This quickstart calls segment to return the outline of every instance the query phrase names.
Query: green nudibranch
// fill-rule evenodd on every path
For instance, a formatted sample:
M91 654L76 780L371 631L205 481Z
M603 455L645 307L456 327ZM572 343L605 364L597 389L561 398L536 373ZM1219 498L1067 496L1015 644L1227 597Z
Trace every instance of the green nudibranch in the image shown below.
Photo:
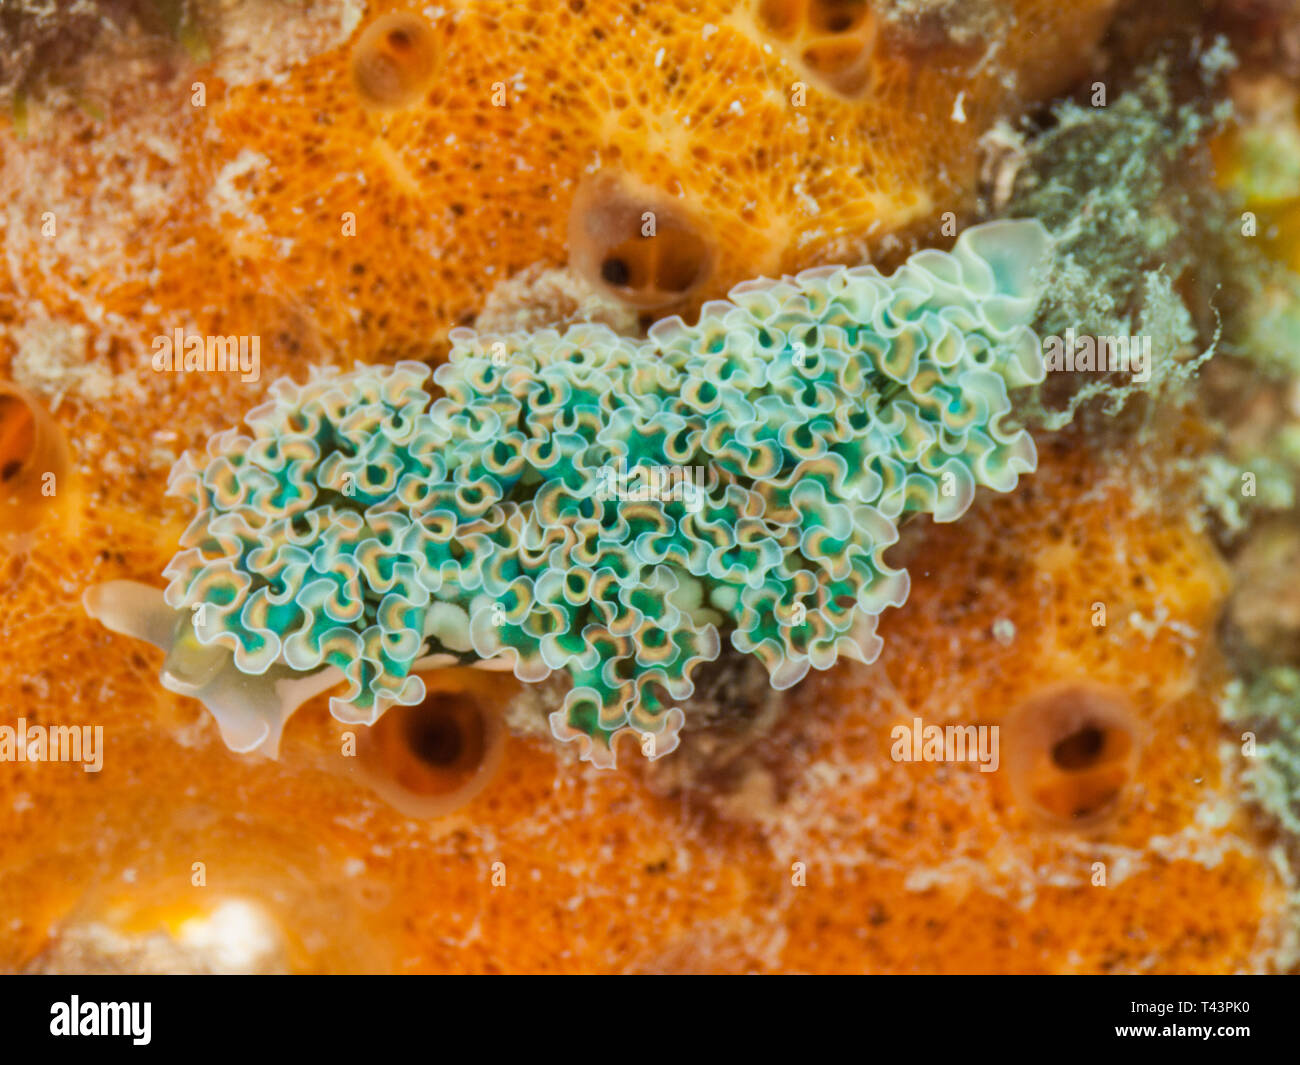
M173 471L169 491L191 501L197 513L169 567L166 593L121 583L90 590L87 607L112 627L150 639L170 651L163 682L206 701L233 747L275 751L283 721L308 694L347 681L330 710L346 722L372 723L391 704L416 704L425 694L416 665L491 661L532 682L562 669L572 682L551 729L597 765L613 765L615 737L631 729L653 757L674 749L694 668L719 654L723 640L761 659L779 689L846 656L871 663L880 650L876 619L908 596L908 577L882 558L908 511L955 521L982 485L1004 493L1037 464L1029 433L1004 425L1011 390L1043 380L1042 350L1031 326L1050 240L1035 221L998 221L966 230L951 252L922 250L888 278L872 267L814 269L780 281L751 281L703 307L696 325L669 317L638 342L592 324L498 337L455 330L449 361L432 373L421 363L312 371L305 385L280 379L239 430L214 436L205 456L185 455Z

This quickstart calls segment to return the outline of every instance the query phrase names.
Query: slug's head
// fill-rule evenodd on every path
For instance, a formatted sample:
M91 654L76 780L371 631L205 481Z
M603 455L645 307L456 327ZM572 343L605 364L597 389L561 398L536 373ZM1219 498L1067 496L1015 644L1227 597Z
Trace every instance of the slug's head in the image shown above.
M417 704L394 706L368 726L351 723L344 737L342 771L353 776L406 816L423 819L445 816L465 806L491 782L501 764L505 739L503 712L520 685L504 673L471 668L442 668L433 657L422 660L414 671L425 695ZM259 675L239 671L230 650L202 640L192 612L168 607L160 590L134 581L112 581L88 588L83 598L86 611L111 630L150 642L166 653L160 678L166 689L201 700L219 725L224 743L233 751L278 758L285 724L301 706L339 686L344 677L336 667L304 675L276 665ZM341 763L331 760L323 768L337 772Z

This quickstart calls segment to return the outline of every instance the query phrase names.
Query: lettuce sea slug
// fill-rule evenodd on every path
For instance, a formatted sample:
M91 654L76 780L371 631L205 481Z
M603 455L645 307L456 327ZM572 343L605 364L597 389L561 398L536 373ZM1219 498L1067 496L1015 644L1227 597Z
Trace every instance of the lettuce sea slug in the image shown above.
M432 372L422 362L313 372L304 385L280 379L239 430L217 434L202 457L187 453L173 470L169 491L192 502L196 513L169 567L166 593L127 581L90 588L86 608L111 628L147 639L167 650L163 684L204 700L232 749L276 752L284 720L311 694L346 684L329 705L341 721L371 724L390 706L418 704L425 688L413 669L455 663L505 667L531 682L562 669L573 682L550 727L596 765L613 766L615 737L630 729L651 758L675 749L695 666L719 655L723 640L760 658L779 689L846 656L869 663L878 655L877 617L908 597L908 576L883 560L902 518L914 511L952 522L968 508L979 485L1007 493L1037 462L1028 432L1004 425L1010 390L1043 380L1043 361L1032 321L1049 237L1035 221L999 221L969 229L947 252L922 250L888 278L871 266L818 268L784 280L746 282L703 308L696 326L668 317L638 342L594 324L499 337L454 330L449 361Z

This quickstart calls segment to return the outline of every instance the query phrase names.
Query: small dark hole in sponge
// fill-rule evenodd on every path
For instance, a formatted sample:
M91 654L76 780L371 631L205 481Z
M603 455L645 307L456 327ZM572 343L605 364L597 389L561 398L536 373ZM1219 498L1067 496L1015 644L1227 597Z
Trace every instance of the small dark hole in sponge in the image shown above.
M1056 743L1052 748L1051 756L1055 765L1064 770L1076 771L1089 768L1095 765L1105 745L1105 736L1102 730L1090 725L1081 728Z
M464 748L465 738L458 722L450 715L434 712L413 714L408 724L407 737L412 753L428 765L439 768L455 765Z
M622 286L628 284L630 273L627 263L621 259L613 257L604 260L601 266L601 275L603 280L612 285Z
M407 31L403 29L394 29L389 32L387 39L390 46L399 51L403 51L411 47L412 43L411 37Z

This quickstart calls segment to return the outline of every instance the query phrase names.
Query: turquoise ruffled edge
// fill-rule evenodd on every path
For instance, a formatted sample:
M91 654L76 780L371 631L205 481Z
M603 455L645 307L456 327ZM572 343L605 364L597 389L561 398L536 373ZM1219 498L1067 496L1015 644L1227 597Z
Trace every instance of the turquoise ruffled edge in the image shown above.
M1037 465L1033 441L1023 429L1006 426L1010 390L1042 381L1045 367L1032 321L1050 241L1036 221L1000 221L966 230L951 251L923 250L888 278L871 267L815 269L778 281L749 281L703 307L697 325L669 317L638 342L594 324L499 337L454 330L449 361L431 375L420 363L313 370L305 385L280 379L239 430L213 436L205 455L186 454L173 470L168 491L193 503L197 513L167 570L167 603L194 614L199 642L229 649L242 673L340 667L350 684L330 705L342 721L371 724L388 706L418 704L425 689L410 667L426 654L450 653L466 661L507 655L520 679L535 682L563 669L573 684L551 727L596 764L612 765L614 737L630 728L653 757L674 749L696 666L718 656L722 638L762 660L779 689L846 656L870 663L879 654L878 615L908 596L908 575L883 561L903 515L916 510L950 522L966 511L980 485L1005 493Z

